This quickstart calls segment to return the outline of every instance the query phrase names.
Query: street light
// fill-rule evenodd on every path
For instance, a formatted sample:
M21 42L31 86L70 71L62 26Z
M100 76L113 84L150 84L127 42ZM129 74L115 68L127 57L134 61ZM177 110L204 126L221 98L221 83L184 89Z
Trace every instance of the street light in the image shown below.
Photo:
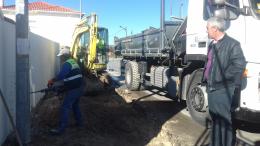
M170 16L170 18L183 21L185 19L181 18L174 16Z
M82 0L80 0L80 20L82 17Z
M183 3L181 1L180 8L180 18L182 18L182 11Z
M126 37L127 35L127 27L120 26L120 28L122 28L126 33Z

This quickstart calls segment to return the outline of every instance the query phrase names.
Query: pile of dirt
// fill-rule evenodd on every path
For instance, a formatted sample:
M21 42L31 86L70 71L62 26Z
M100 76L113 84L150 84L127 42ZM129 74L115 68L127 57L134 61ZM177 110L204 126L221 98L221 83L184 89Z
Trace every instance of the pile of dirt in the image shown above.
M60 107L62 101L59 97L51 95L44 97L33 111L31 139L29 146L64 146L62 145L71 146L85 146L89 145L94 146L99 146L134 145L132 146L141 145L145 145L150 139L152 135L148 132L153 130L152 125L154 122L149 121L144 111L140 112L137 108L133 108L134 104L125 101L115 90L116 89L111 87L109 88L104 88L93 95L86 95L80 98L80 106L84 122L82 127L76 127L74 118L72 113L71 113L68 127L63 135L56 136L50 135L49 130L54 127L58 126Z
M148 112L136 103L131 101L131 96L123 89L111 87L101 87L100 84L96 84L94 81L87 81L87 86L94 89L87 89L87 91L96 90L95 94L88 94L89 92L79 100L83 119L83 127L79 127L75 126L75 121L71 112L68 126L63 134L58 136L49 135L49 130L58 126L60 109L60 106L62 102L61 98L51 95L44 97L39 103L33 111L32 124L31 141L27 146L105 146L135 146L154 145L149 142L161 131L161 123L152 113ZM11 146L15 145L8 143L3 146ZM153 140L153 143L158 143L158 140Z

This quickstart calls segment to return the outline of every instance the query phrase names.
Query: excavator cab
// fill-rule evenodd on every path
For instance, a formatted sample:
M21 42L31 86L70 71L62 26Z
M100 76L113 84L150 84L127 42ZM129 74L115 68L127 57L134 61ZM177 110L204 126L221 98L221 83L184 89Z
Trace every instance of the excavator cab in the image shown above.
M106 69L106 65L108 61L107 50L108 52L108 29L106 28L101 27L97 27L97 18L96 14L91 14L91 15L84 18L81 21L74 30L72 43L71 48L72 55L78 62L85 74L86 73L96 73L104 71Z
M105 28L98 28L97 39L97 43L96 47L97 49L97 53L96 62L94 63L105 63L105 65L108 61L107 50L108 52L108 30Z

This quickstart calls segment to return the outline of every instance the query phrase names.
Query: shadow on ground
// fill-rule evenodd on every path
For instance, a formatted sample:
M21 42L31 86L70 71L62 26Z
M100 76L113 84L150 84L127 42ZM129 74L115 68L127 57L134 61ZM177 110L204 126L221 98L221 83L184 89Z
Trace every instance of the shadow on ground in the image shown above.
M143 146L148 145L152 146L157 145L163 145L163 143L153 143L153 140L157 137L161 138L161 141L172 141L171 146L175 143L173 135L170 134L175 132L173 131L161 134L162 127L171 118L178 115L178 113L186 107L184 103L177 102L168 100L164 101L143 100L159 93L156 92L142 96L133 101L128 98L128 94L123 95L116 92L115 88L111 87L105 90L101 90L91 95L89 94L81 98L80 105L83 117L84 123L83 127L79 128L74 125L73 115L71 115L69 127L66 129L65 133L59 136L52 136L48 134L49 129L57 126L59 113L59 109L61 102L58 97L48 98L44 98L34 110L32 121L32 139L28 146L106 146ZM205 143L209 137L209 131L206 127L198 137L195 143L191 144L198 146ZM188 133L199 129L190 129L191 125L184 125L188 123L180 123L184 127L175 127L178 131L182 131L183 133ZM8 138L6 142L3 146L15 146L15 139ZM177 145L183 142L181 141L176 141ZM181 133L174 134L181 137ZM186 121L191 121L187 117ZM165 127L169 129L173 127ZM167 137L169 139L163 139Z
M162 125L168 120L185 107L181 107L177 110L170 110L168 109L178 103L167 101L137 101L128 103L120 96L115 91L113 87L108 90L104 90L94 96L85 96L81 98L80 105L83 117L84 117L84 126L78 129L74 124L73 115L71 115L70 123L64 134L57 136L52 136L48 134L49 129L57 126L59 113L59 107L61 102L57 97L47 98L36 107L33 114L32 129L32 134L31 141L28 146L70 146L123 146L143 146L148 144L161 130ZM7 141L3 146L12 145L17 145L11 140ZM152 109L152 113L148 111Z

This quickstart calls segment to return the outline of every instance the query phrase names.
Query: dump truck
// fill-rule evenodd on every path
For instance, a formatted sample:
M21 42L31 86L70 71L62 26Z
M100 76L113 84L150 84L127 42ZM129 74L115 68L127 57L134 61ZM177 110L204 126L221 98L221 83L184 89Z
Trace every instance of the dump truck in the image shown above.
M103 27L98 27L98 23L97 16L94 12L90 15L82 18L80 22L75 28L73 35L72 40L71 50L73 58L75 58L81 67L84 72L84 74L97 74L106 70L106 65L108 61L108 55L107 53L109 45L108 44L108 29Z
M141 90L150 87L158 88L167 92L170 97L178 99L179 101L186 100L187 108L192 118L200 124L205 125L210 117L208 113L208 102L206 89L205 85L201 83L207 54L207 48L210 42L206 32L207 19L212 16L220 17L226 19L228 25L226 31L228 35L240 41L247 63L244 77L242 83L242 90L239 99L239 106L235 111L235 118L240 121L258 123L260 123L260 58L258 54L259 44L259 40L255 35L260 33L260 1L258 0L245 0L241 1L233 0L204 0L198 1L192 0L188 2L187 17L183 19L173 19L169 21L165 21L164 0L161 0L161 21L160 28L155 28L151 27L137 34L117 39L114 41L116 51L120 51L125 63L125 83L128 89L133 90Z

